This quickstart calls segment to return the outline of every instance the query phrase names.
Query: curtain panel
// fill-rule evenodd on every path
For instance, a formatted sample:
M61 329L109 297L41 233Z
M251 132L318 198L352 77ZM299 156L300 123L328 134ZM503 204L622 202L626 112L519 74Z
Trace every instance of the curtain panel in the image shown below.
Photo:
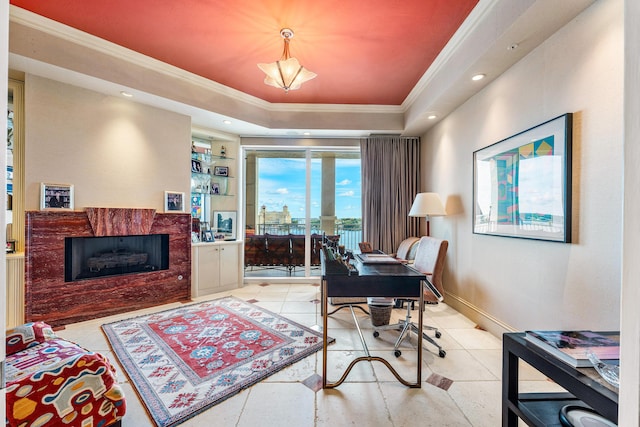
M363 238L376 248L388 253L394 253L401 241L410 236L419 236L419 218L407 217L416 194L420 192L420 137L378 136L361 139L362 191L362 210Z

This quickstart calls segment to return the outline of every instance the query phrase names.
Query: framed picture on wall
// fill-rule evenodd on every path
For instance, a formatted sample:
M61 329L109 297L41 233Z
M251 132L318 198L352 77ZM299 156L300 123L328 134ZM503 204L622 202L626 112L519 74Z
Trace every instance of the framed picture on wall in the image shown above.
M572 113L567 113L474 152L473 157L473 233L489 235L554 241L567 243L571 241L571 185Z
M69 184L41 183L40 208L42 210L74 210L74 186Z
M182 192L166 191L164 193L164 200L165 212L185 212L185 193Z
M236 240L236 221L237 211L213 211L213 219L212 230L217 234L224 234L224 240Z

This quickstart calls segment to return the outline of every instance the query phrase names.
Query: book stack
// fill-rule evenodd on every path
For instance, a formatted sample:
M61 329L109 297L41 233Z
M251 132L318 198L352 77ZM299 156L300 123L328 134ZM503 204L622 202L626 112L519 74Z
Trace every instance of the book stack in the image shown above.
M587 353L588 350L592 352L602 361L609 363L617 364L619 359L619 332L595 332L587 330L577 331L538 331L526 331L525 335L525 339L529 342L552 354L562 361L574 367L592 367L592 363L588 360Z

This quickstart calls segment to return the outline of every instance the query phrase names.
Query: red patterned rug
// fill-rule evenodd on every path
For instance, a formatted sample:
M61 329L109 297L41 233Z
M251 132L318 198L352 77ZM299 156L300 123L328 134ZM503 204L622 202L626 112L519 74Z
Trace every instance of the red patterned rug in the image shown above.
M223 298L103 325L103 329L114 351L157 426L164 427L177 425L246 388L322 348L322 334L255 305L233 297Z

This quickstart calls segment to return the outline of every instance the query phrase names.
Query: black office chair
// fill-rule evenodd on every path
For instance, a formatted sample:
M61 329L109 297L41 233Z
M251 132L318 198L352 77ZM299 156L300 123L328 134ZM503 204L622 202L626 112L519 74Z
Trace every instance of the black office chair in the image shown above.
M445 257L448 246L448 241L425 236L420 239L413 266L413 268L425 274L427 278L423 283L425 296L429 295L429 300L442 301L444 300L443 292L432 282L437 280L441 287L441 277L444 266ZM377 338L380 330L399 330L400 334L394 345L394 355L398 358L401 354L399 347L403 340L412 332L417 335L419 332L419 328L415 323L411 322L411 312L412 306L411 301L404 300L408 302L406 315L404 319L395 324L376 327L373 334ZM444 358L447 352L430 336L426 334L425 329L435 331L435 338L440 338L441 334L436 327L429 326L423 324L423 338L438 348L438 356Z

